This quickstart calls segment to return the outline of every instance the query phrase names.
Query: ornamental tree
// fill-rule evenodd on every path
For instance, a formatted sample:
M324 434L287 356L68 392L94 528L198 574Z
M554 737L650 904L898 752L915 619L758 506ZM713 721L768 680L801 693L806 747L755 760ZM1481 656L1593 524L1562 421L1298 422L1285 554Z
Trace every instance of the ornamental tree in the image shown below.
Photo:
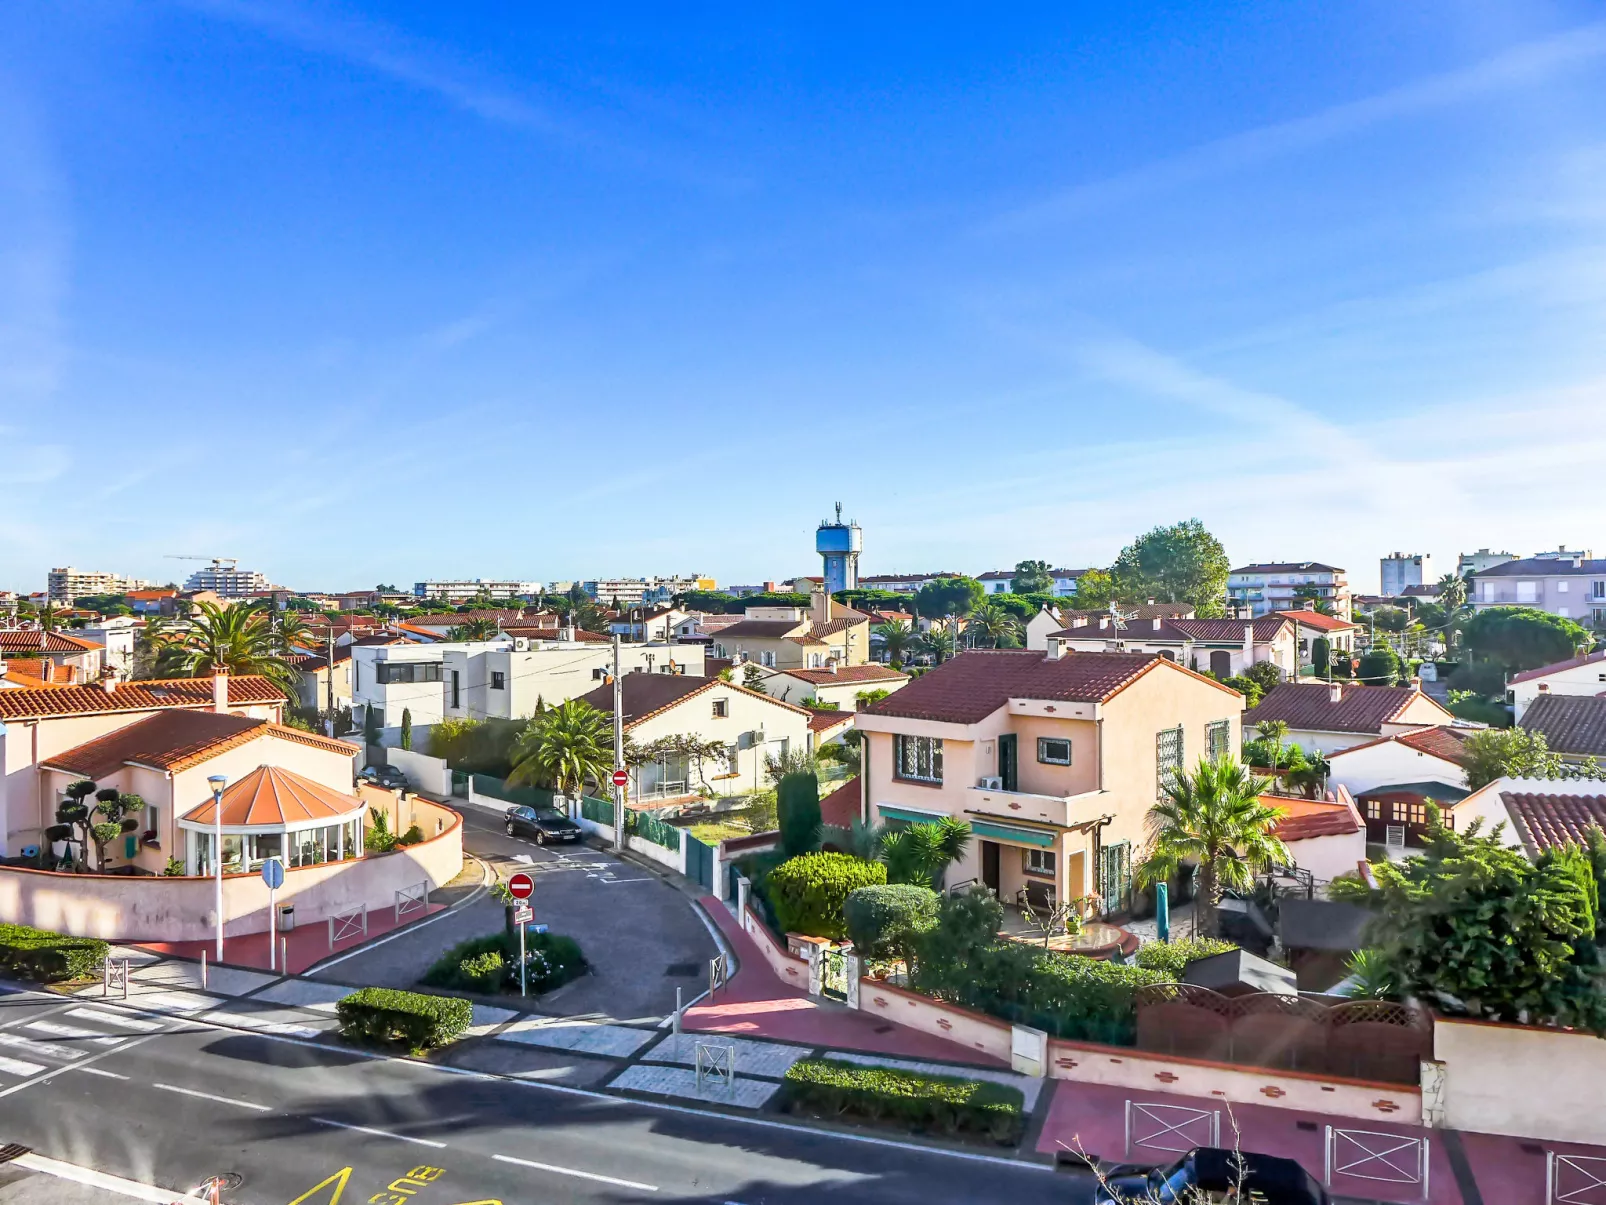
M1532 608L1520 607L1493 607L1476 613L1466 625L1463 641L1468 653L1495 661L1510 674L1569 659L1588 638L1584 629L1572 620Z
M1159 601L1191 603L1202 618L1221 614L1230 564L1223 545L1196 518L1172 525L1155 527L1122 550L1110 570L1118 594L1124 601L1139 602L1150 597Z

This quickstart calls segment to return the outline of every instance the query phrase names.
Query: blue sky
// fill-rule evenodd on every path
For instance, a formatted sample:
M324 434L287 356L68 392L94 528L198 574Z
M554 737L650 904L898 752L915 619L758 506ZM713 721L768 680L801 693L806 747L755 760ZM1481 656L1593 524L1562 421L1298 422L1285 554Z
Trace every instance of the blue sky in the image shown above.
M817 571L811 528L837 498L865 526L866 572L1108 562L1136 531L1196 515L1220 535L1234 560L1316 557L1346 566L1365 588L1390 550L1430 551L1446 570L1463 548L1606 547L1606 336L1606 15L1596 2L1051 5L1016 14L924 6L876 16L857 6L592 13L588 6L483 5L21 0L0 13L0 587L37 589L56 563L168 579L191 567L164 553L231 555L292 587L337 588L463 575L555 578L700 570L728 583Z

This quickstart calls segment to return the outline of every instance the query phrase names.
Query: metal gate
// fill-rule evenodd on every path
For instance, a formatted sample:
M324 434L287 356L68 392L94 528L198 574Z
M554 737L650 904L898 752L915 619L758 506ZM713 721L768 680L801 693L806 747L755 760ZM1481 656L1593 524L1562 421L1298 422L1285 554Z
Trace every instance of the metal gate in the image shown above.
M1559 1154L1553 1151L1546 1151L1546 1205L1606 1205L1606 1158Z
M1421 1200L1429 1199L1429 1139L1398 1134L1344 1129L1328 1125L1325 1133L1324 1182L1331 1189L1335 1176L1392 1184L1420 1187Z
M681 835L686 847L685 862L687 875L708 891L714 891L713 872L714 850L687 832L682 831Z
M821 969L820 985L822 995L840 1001L846 1001L848 984L847 971L847 955L840 946L825 946L820 949Z
M1200 1146L1220 1147L1220 1112L1184 1106L1138 1102L1128 1099L1125 1105L1125 1153L1129 1158L1135 1145L1155 1150L1182 1153Z

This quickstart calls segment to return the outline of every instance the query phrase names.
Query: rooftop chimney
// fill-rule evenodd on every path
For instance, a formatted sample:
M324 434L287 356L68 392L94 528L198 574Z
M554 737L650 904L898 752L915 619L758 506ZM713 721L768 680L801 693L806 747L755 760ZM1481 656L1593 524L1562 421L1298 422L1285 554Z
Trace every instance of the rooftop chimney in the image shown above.
M1157 632L1161 630L1163 621L1159 618L1152 619L1152 629Z
M103 671L101 683L102 689L109 695L115 693L119 680L119 672L115 667L109 666Z
M1330 703L1337 704L1342 701L1343 691L1342 683L1336 682L1328 682L1328 698Z
M219 714L228 714L228 676L226 671L218 669L214 671L212 682L213 690L213 710Z

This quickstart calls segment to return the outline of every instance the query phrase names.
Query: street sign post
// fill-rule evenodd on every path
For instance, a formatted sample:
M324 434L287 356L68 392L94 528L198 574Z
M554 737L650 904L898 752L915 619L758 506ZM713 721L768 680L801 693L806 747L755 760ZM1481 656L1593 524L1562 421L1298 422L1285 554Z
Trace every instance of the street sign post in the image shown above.
M626 769L621 768L613 771L611 778L612 785L622 788L628 785L629 779L629 775Z
M535 884L532 876L525 872L515 872L508 880L508 889L511 895L517 900L527 900L533 895Z
M533 907L526 903L514 905L513 916L515 924L525 925L532 922L534 916Z
M277 912L276 903L276 891L283 886L285 875L282 861L276 857L265 860L261 870L261 876L270 893L269 918L270 922L269 939L270 971L278 969L275 965ZM288 972L287 965L283 971Z
M528 903L520 902L513 907L513 919L519 931L519 950L521 997L527 997L527 965L526 942L526 927L533 919L533 909Z

